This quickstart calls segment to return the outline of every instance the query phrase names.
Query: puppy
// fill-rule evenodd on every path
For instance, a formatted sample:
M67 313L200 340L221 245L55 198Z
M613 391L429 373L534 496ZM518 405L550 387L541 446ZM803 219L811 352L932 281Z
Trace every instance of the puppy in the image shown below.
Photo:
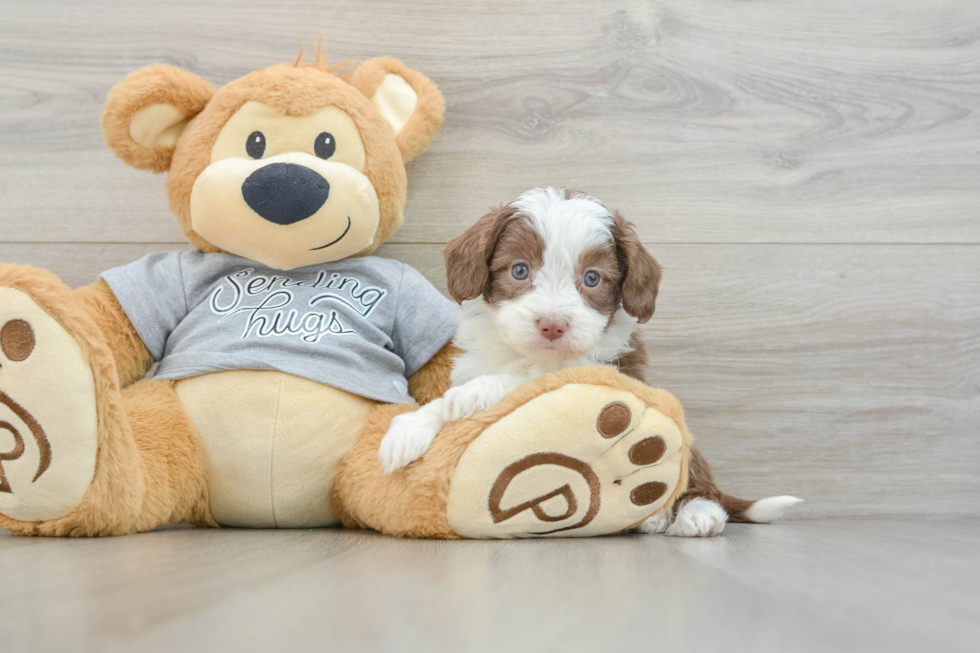
M628 375L643 381L647 355L636 330L653 316L662 273L661 266L645 249L631 224L590 195L561 188L534 188L512 202L482 217L474 226L448 244L445 252L449 293L461 306L455 344L463 351L454 362L451 389L415 412L396 416L382 442L378 454L385 472L397 470L423 455L445 423L488 410L519 386L545 374L583 365L611 365ZM640 530L686 536L705 536L720 533L728 517L725 500L739 502L732 517L739 520L768 521L779 516L792 497L776 498L753 503L725 496L715 486L708 464L696 451L692 458L688 492L677 502L675 510L664 510L650 518Z

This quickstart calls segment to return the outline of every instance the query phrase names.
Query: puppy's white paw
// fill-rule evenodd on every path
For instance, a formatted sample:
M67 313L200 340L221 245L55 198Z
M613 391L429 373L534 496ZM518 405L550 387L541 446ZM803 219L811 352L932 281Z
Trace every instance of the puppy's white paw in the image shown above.
M475 414L487 411L501 401L509 391L507 387L493 376L488 375L479 377L460 386L449 389L444 396L444 412L447 422L467 418Z
M648 534L661 534L666 532L671 523L672 512L671 508L665 508L660 510L649 518L636 529L638 532Z
M666 531L666 535L682 537L708 537L720 534L723 530L728 517L724 509L716 502L701 498L696 498L685 504L679 511L674 521Z
M419 411L396 416L392 421L388 431L382 439L378 454L383 470L387 474L402 468L420 457L428 450L443 424L439 417Z

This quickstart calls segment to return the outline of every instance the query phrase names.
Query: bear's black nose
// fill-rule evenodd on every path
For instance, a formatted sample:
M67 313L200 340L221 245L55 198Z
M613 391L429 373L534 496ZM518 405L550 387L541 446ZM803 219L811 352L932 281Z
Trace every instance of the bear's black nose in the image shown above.
M305 166L287 163L273 163L264 166L252 173L243 183L242 190L244 200L255 212L268 221L281 225L288 225L305 219L315 214L328 198L330 189L328 181L315 171Z

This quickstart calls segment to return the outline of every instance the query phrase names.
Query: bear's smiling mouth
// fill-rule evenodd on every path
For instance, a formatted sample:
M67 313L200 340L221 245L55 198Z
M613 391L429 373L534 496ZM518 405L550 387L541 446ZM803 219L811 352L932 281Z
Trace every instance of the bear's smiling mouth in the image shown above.
M316 247L310 249L310 251L315 251L324 249L337 243L346 236L351 227L352 222L350 216L347 217L348 222L347 226L341 235L334 240L324 245Z

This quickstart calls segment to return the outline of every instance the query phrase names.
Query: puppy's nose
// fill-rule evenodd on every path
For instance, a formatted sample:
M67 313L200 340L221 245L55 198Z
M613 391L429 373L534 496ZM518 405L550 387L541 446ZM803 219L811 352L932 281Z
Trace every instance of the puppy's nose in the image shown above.
M306 166L288 163L271 163L260 168L251 174L242 184L242 192L245 202L262 218L279 225L288 225L305 219L316 213L328 198L330 189L329 183L317 172Z
M562 337L569 327L566 320L548 317L538 319L537 324L540 334L548 339L553 341Z

